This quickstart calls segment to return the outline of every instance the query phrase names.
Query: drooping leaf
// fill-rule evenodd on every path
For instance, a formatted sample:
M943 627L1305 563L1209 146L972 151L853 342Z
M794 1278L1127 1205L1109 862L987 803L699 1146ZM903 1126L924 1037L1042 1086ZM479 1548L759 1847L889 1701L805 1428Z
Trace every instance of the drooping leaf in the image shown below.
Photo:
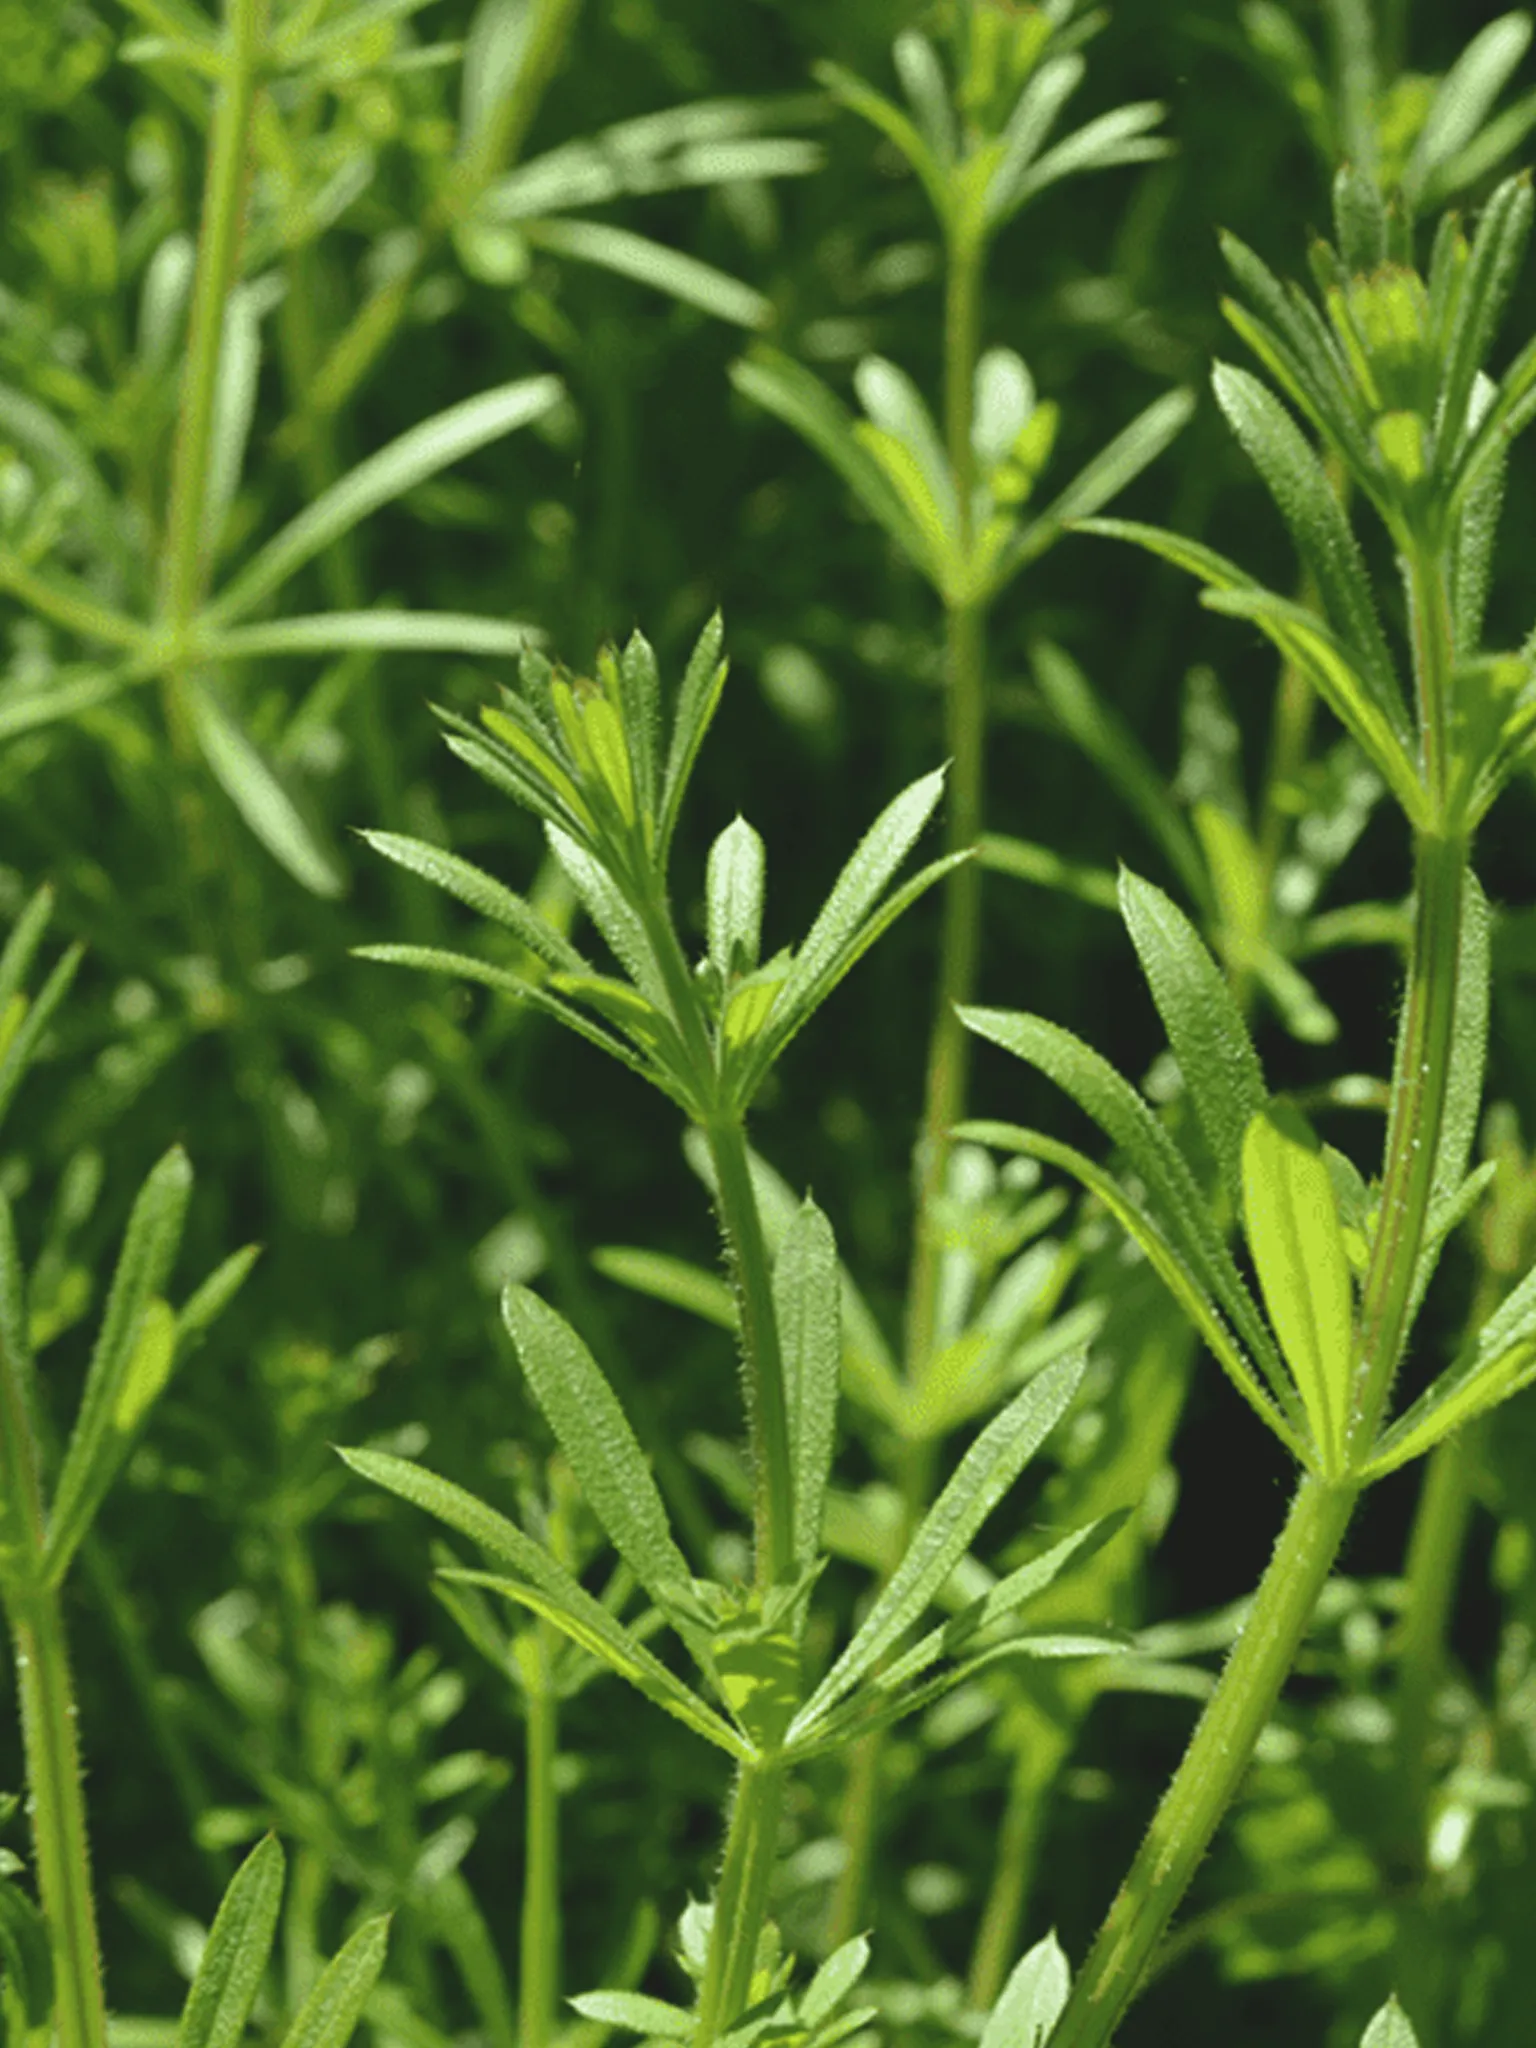
M818 1722L871 1671L922 1613L964 1553L976 1533L1064 1413L1080 1384L1085 1362L1077 1355L1050 1367L1031 1381L976 1439L920 1525L898 1567L843 1652L791 1724L788 1741L812 1734Z
M838 1258L831 1225L809 1196L780 1245L773 1275L774 1306L785 1376L785 1401L793 1471L794 1557L801 1570L812 1564L819 1552L822 1515L833 1457L841 1359Z
M593 1657L623 1677L642 1694L740 1761L751 1754L741 1735L683 1684L549 1553L506 1518L458 1486L417 1465L388 1453L342 1448L338 1453L357 1474L432 1514L514 1568L516 1579L485 1572L451 1572L444 1576L492 1590L547 1619Z
M1278 1104L1252 1117L1242 1146L1242 1197L1246 1235L1270 1318L1299 1391L1326 1475L1339 1476L1345 1468L1353 1353L1353 1302L1350 1272L1332 1175L1314 1134L1296 1111Z
M345 2048L360 2020L369 1997L384 1967L390 1924L387 1914L364 1921L322 1971L285 2034L282 2048Z
M275 1836L267 1835L250 1853L227 1889L217 1913L182 2012L175 2048L234 2048L241 2041L265 1971L275 1935L284 1881L285 1859Z
M1165 893L1123 868L1119 885L1122 913L1200 1122L1234 1204L1241 1201L1243 1140L1252 1119L1263 1110L1267 1097L1262 1070L1245 1023L1226 980L1186 916Z
M563 1318L526 1287L508 1286L502 1297L502 1314L527 1380L595 1515L640 1583L660 1602L689 1590L692 1576L671 1532L667 1514L648 1462L605 1375L580 1337Z
M267 760L231 714L208 687L195 683L189 693L192 718L200 747L211 772L255 837L295 879L317 896L334 897L343 892L343 878Z
M1043 2048L1066 2004L1070 1989L1070 1971L1065 1955L1053 1933L1031 1948L1013 1970L986 2023L981 2039L981 2048Z
M125 1410L124 1401L135 1366L162 1382L170 1364L175 1322L152 1309L162 1294L179 1246L192 1187L192 1168L179 1145L162 1157L145 1180L131 1213L49 1512L44 1561L51 1582L57 1584L65 1572L129 1446L132 1431L146 1403L142 1384ZM148 1334L155 1355L147 1358L139 1348Z

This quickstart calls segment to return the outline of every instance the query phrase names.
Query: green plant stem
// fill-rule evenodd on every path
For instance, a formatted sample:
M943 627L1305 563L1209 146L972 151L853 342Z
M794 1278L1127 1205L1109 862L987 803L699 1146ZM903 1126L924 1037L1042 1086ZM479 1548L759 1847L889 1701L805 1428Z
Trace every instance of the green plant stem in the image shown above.
M545 2048L553 2032L559 1988L560 1928L558 1792L556 1782L558 1735L558 1702L550 1682L551 1645L549 1624L537 1624L536 1683L527 1691L525 1738L525 1858L520 1940L519 2048Z
M950 1129L964 1112L969 1041L955 1010L972 996L980 935L981 870L969 861L950 873L944 885L937 1000L928 1053L924 1114L918 1154L916 1235L907 1320L908 1374L920 1375L932 1350L939 1261L933 1219L944 1178ZM985 729L985 606L967 597L951 596L946 602L946 738L949 757L946 844L950 852L973 848L982 827ZM946 449L956 492L961 552L968 555L972 534L971 503L976 475L972 438L975 370L979 345L983 248L968 234L954 234L949 245L945 304L944 403Z
M28 1394L29 1364L0 1339L0 1471L8 1562L3 1602L14 1647L28 1799L42 1908L48 1926L55 1978L55 2023L58 2048L106 2048L106 2017L72 1684L58 1589L43 1578L44 1519L39 1450Z
M1268 1722L1346 1530L1358 1493L1353 1485L1330 1485L1310 1475L1303 1478L1245 1628L1074 1987L1050 2048L1104 2048L1112 2036L1244 1773L1259 1735Z
M710 1944L699 2000L699 2020L693 2048L709 2048L740 2016L750 2002L758 1946L767 1911L769 1888L775 1862L784 1783L784 1765L774 1756L744 1765L736 1784L722 1870L715 1896Z
M259 59L265 24L265 0L226 0L223 67L210 125L206 181L171 480L162 571L161 612L174 633L184 631L202 601L210 568L213 537L205 531L205 512L226 304L238 274Z
M1308 1476L1298 1490L1287 1525L1257 1593L1253 1612L1083 1970L1052 2040L1052 2048L1105 2048L1238 1785L1273 1707L1348 1524L1358 1488ZM1362 1292L1360 1356L1350 1451L1361 1458L1377 1433L1405 1336L1415 1273L1427 1226L1449 1078L1467 858L1465 839L1425 834L1415 843L1416 895L1408 981L1390 1109L1380 1214ZM1442 678L1421 686L1421 704L1444 694Z
M752 1179L744 1129L739 1118L723 1117L706 1122L704 1129L715 1171L718 1204L738 1312L753 1452L755 1496L755 1574L760 1589L794 1577L792 1480L786 1393L773 1296L771 1266Z

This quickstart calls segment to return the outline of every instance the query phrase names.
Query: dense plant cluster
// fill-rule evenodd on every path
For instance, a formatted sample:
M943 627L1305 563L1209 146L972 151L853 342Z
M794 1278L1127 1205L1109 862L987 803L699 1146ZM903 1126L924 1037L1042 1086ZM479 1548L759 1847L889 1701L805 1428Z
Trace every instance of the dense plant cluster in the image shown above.
M0 1120L0 1587L13 1681L0 1827L0 2029L61 2047L516 2048L1200 2045L1528 2048L1536 1900L1536 1060L1530 799L1536 756L1536 635L1521 537L1534 515L1530 17L1385 0L912 0L217 0L0 0Z

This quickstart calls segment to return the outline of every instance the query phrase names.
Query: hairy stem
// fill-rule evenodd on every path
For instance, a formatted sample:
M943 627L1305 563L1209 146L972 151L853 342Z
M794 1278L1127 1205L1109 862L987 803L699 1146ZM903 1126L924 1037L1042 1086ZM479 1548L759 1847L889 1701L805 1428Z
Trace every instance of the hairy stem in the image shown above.
M1310 1475L1302 1480L1271 1562L1261 1582L1251 1615L1086 1962L1051 2041L1051 2048L1106 2048L1141 1981L1143 1974L1249 1764L1254 1747L1273 1710L1349 1522L1357 1495L1354 1486L1329 1485Z
M766 1917L770 1882L775 1862L785 1767L775 1758L764 1758L743 1766L735 1789L723 1865L715 1896L710 1946L700 1995L698 2028L692 2048L709 2048L740 2016L750 2002L759 1939Z

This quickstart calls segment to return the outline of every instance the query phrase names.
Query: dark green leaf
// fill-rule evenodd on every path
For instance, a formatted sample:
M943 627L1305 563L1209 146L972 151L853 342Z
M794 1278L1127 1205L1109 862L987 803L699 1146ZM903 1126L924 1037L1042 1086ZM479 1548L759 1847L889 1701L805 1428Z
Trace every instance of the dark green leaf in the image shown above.
M832 1226L808 1196L780 1246L773 1273L774 1303L785 1377L785 1400L793 1471L795 1560L804 1570L819 1554L822 1516L834 1451L841 1355L839 1268Z
M229 1886L219 1907L181 2016L176 2048L238 2048L260 1987L275 1935L284 1879L284 1855L275 1837L268 1835L251 1852Z
M390 860L452 894L478 914L511 930L528 949L557 972L590 973L590 964L564 936L524 900L478 868L443 849L393 833L364 830L360 835L367 844Z
M344 2048L356 2027L385 1963L390 1921L386 1914L365 1921L321 1972L284 2037L283 2048Z

